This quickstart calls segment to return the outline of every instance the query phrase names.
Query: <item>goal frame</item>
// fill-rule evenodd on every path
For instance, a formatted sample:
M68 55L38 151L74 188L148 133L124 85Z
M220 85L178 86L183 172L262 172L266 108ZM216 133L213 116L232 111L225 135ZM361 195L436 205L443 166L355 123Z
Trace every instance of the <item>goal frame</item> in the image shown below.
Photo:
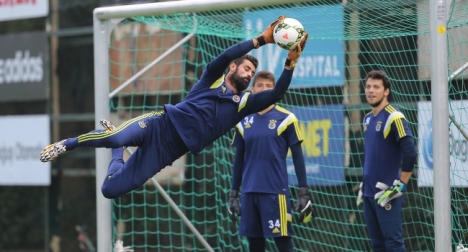
M450 190L450 155L449 151L447 114L449 115L448 99L447 34L440 32L440 27L447 27L447 13L449 0L429 0L430 9L431 67L433 121L433 152L439 154L434 156L434 179L435 237L436 251L450 251L451 247ZM122 19L134 16L160 15L190 12L200 12L276 5L309 2L304 0L202 0L198 1L188 0L174 0L174 1L96 8L93 13L95 102L95 127L99 127L99 118L109 118L110 114L109 100L116 92L110 93L109 70L109 54L110 36L114 28ZM96 149L96 174L97 252L112 251L111 201L103 197L100 188L106 174L106 170L110 159L110 151L103 149ZM157 182L153 179L157 189L161 194L165 193ZM168 203L173 207L180 211L175 204ZM440 14L443 9L444 15ZM348 1L343 0L343 4Z
M95 109L95 127L100 128L99 120L102 118L109 118L110 114L110 106L109 100L130 83L152 67L157 63L158 59L155 60L141 71L137 73L110 94L109 67L109 56L110 36L113 30L119 22L123 19L135 16L160 15L165 15L188 12L187 10L194 13L230 9L245 8L278 5L304 2L304 0L204 0L200 1L182 0L174 0L174 1L151 3L105 7L96 8L93 12L93 33L94 53ZM105 149L96 149L96 186L97 252L112 251L112 231L111 208L111 201L103 197L100 189L102 182L105 178L108 165L111 158L110 152ZM188 220L155 179L151 179L157 189L181 218L188 227L205 247L207 251L211 251L208 245ZM182 45L188 40L187 36L178 43L178 46ZM160 58L165 57L162 54Z

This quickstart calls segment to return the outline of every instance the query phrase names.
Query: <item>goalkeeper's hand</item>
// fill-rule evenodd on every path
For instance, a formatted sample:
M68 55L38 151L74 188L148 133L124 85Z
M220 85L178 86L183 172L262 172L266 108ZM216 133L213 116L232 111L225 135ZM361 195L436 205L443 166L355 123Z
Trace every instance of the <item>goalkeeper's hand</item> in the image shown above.
M275 43L273 36L274 29L277 24L282 20L286 18L286 16L279 16L276 20L271 23L264 31L263 33L256 37L256 39L258 43L256 47L254 48L258 48L266 44L273 43Z
M356 202L357 206L359 207L362 203L363 202L362 195L363 195L362 191L363 183L361 182L359 186L359 190L358 195Z
M395 180L392 186L384 191L380 192L375 195L375 199L376 199L378 204L383 207L390 202L390 201L403 195L403 192L407 191L406 190L406 184L399 180Z
M234 190L231 190L229 194L229 202L228 209L229 215L231 219L234 223L237 223L237 215L241 215L240 207L238 197L238 192Z
M309 193L308 188L299 188L298 195L298 199L295 206L295 211L300 212L300 217L299 221L302 223L307 223L316 216L315 212L310 199L311 198Z
M378 198L383 195L389 187L387 184L381 182L377 182L376 187L376 188L380 189L380 191L374 195L374 199L376 200L380 199Z
M285 64L286 67L294 68L296 66L297 60L302 53L308 41L308 34L304 29L303 35L300 42L294 49L290 50L289 50L287 58Z

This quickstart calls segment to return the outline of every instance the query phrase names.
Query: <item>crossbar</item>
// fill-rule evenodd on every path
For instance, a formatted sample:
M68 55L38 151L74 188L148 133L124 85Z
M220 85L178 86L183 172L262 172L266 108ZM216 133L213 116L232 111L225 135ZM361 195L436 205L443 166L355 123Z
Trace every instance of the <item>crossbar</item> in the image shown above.
M137 16L149 16L166 15L180 13L190 13L212 11L242 8L247 8L285 4L307 2L303 0L228 0L200 0L196 1L192 0L182 0L180 1L176 1L152 3L118 6L96 8L93 13L96 18L102 21L115 18L125 18Z

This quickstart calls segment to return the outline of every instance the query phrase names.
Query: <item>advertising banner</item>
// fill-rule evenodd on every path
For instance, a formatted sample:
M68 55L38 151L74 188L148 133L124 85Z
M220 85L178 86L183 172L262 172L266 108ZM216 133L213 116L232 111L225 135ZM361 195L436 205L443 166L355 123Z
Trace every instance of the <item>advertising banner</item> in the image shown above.
M50 167L50 162L45 163L39 162L39 155L45 146L49 145L50 139L50 120L48 115L29 115L25 116L0 116L0 185L6 185L11 186L15 185L40 186L45 186L50 185L51 172Z
M0 102L13 101L19 101L42 100L47 99L49 95L48 85L49 81L49 57L47 37L46 32L30 32L26 33L0 35L1 44L0 49Z
M158 1L152 0L99 0L99 6L114 6L119 5L134 4L151 3L156 2L160 2L157 0Z
M343 8L340 4L335 6L327 6L307 7L291 10L285 9L256 11L245 13L243 17L244 29L247 31L246 38L250 39L262 33L267 26L274 20L281 15L296 19L301 22L305 29L309 34L309 40L306 48L298 61L290 87L292 88L307 87L342 86L344 81L344 43L341 39L343 36ZM278 78L282 72L288 51L280 48L279 46L271 44L251 51L252 55L258 58L259 62L258 70L266 70L272 72ZM322 26L317 27L318 23Z
M418 102L418 187L431 187L434 185L433 160L434 152L433 154L432 117L432 105L430 101L425 102ZM468 187L468 142L457 128L454 123L450 123L448 116L446 122L450 125L448 137L449 137L450 159L450 185L456 187ZM466 105L468 101L451 101L450 104L451 108L458 123L465 129L467 128L463 126L468 124L468 116L466 112ZM457 113L457 111L461 111L461 113Z
M302 145L306 168L307 178L308 185L315 186L320 185L333 186L345 184L344 169L344 114L342 105L326 105L324 106L295 107L287 109L295 114L299 121L300 130L304 139ZM294 166L289 153L287 160L289 179L290 185L297 185L297 179Z
M0 21L7 21L12 20L32 18L43 17L47 16L49 11L49 0L0 0Z

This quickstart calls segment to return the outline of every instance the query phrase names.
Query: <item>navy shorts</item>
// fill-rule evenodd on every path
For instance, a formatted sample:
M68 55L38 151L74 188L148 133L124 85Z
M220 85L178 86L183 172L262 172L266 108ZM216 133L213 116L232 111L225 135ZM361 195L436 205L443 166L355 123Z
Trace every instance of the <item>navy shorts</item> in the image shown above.
M269 238L285 236L292 236L292 231L291 224L292 220L291 213L291 205L289 195L281 194L257 193L241 193L241 213L239 229L239 234L248 237L262 237Z

